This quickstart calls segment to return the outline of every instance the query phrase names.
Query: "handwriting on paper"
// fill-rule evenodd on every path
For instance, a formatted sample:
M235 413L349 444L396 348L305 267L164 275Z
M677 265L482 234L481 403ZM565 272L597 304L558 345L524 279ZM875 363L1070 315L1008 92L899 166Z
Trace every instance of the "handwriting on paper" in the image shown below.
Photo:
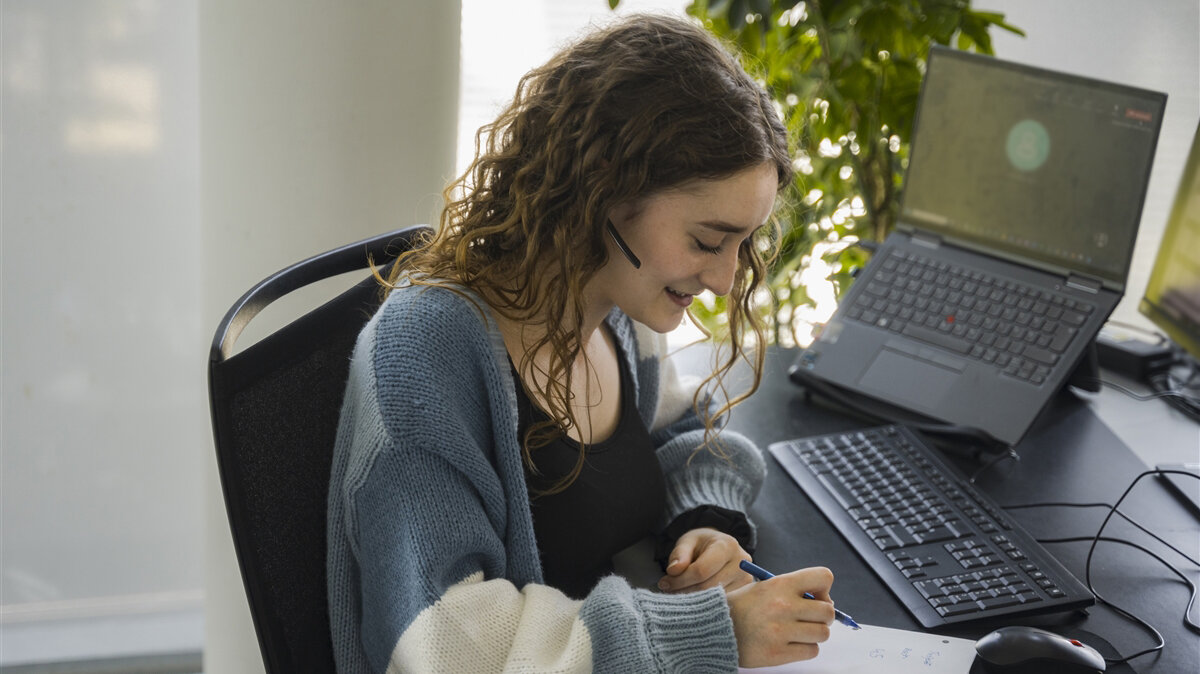
M831 639L821 645L818 657L812 660L774 667L739 670L746 674L968 674L975 656L974 641L924 633L865 625L862 630L852 630L835 623L831 628Z

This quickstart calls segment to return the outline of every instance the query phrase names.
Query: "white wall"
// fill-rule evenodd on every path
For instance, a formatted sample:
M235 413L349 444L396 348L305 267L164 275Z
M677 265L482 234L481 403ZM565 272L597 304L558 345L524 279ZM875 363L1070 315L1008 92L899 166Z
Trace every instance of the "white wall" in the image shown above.
M591 27L631 13L683 13L689 0L621 0L616 12L610 9L607 0L462 0L462 73L457 156L457 167L464 171L474 157L474 136L479 127L492 121L513 96L519 79L529 70L545 62L563 45Z
M2 247L2 452L0 665L37 659L48 649L66 657L181 646L159 628L198 632L203 569L201 476L208 429L202 412L203 384L199 364L206 340L200 309L201 280L195 5L189 2L79 2L4 0L2 7Z
M243 672L262 666L249 624L215 477L204 370L213 329L226 308L251 284L290 262L347 241L436 217L442 187L453 171L458 83L459 3L414 0L287 1L182 0L2 0L2 208L3 352L2 503L0 507L0 667L41 660L110 657L199 650L208 631L208 671Z
M203 214L204 326L214 326L226 309L252 284L289 263L335 246L404 225L435 221L442 188L453 173L459 62L459 5L456 1L428 3L418 0L357 2L352 12L335 0L299 3L288 0L205 0L199 8L201 203ZM217 484L215 461L205 460L208 528L206 534L206 672L260 672L259 648L252 631Z

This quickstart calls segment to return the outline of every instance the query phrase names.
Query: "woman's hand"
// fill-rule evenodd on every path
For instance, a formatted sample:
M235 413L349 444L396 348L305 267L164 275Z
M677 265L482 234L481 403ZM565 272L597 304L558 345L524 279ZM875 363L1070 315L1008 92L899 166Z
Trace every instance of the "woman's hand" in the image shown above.
M831 625L835 618L834 606L828 595L834 578L828 568L816 567L800 570L744 586L728 594L727 598L738 648L739 662L742 667L765 667L814 658L819 652L818 644L829 639ZM805 592L811 593L816 599L804 599Z
M735 538L715 529L705 527L690 530L679 538L669 557L666 575L660 579L658 586L662 591L677 592L689 592L720 586L729 591L751 583L754 579L738 567L742 560L751 560L751 556L743 549Z

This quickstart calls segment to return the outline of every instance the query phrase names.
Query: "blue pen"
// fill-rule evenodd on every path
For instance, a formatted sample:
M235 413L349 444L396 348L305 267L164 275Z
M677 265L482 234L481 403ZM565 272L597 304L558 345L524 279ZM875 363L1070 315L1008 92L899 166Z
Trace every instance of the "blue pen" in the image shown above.
M748 561L742 560L739 567L760 581L769 579L774 577L774 574ZM862 629L853 618L844 612L835 608L835 614L838 621L856 630ZM806 591L803 596L805 599L815 599L814 595Z

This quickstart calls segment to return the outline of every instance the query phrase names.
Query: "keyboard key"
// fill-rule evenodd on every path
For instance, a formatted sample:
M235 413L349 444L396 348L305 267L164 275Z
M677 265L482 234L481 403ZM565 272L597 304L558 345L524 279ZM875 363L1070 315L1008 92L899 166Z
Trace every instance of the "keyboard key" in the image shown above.
M921 534L913 535L917 542L922 543L926 543L939 542L958 538L962 535L955 527L948 525L936 526Z
M1057 353L1062 353L1070 343L1078 331L1074 328L1064 326L1060 326L1047 348L1051 351Z
M861 504L856 495L844 486L839 480L830 478L824 475L819 477L823 485L837 498L843 509L848 510Z
M928 343L962 354L966 354L970 351L971 343L966 340L945 333L919 326L909 325L904 329L903 334Z
M996 596L988 598L978 599L977 604L980 610L986 610L1006 607L1021 604L1020 600L1013 596L1010 595L1006 596Z
M1026 344L1022 350L1021 355L1027 358L1045 365L1053 365L1057 363L1059 357L1055 352L1032 345Z
M1062 316L1062 320L1069 325L1077 327L1082 325L1086 320L1086 314L1073 310L1064 310Z
M944 617L949 617L972 613L979 610L977 605L972 602L962 602L964 603L955 604L948 606L942 606L937 608L937 612Z

